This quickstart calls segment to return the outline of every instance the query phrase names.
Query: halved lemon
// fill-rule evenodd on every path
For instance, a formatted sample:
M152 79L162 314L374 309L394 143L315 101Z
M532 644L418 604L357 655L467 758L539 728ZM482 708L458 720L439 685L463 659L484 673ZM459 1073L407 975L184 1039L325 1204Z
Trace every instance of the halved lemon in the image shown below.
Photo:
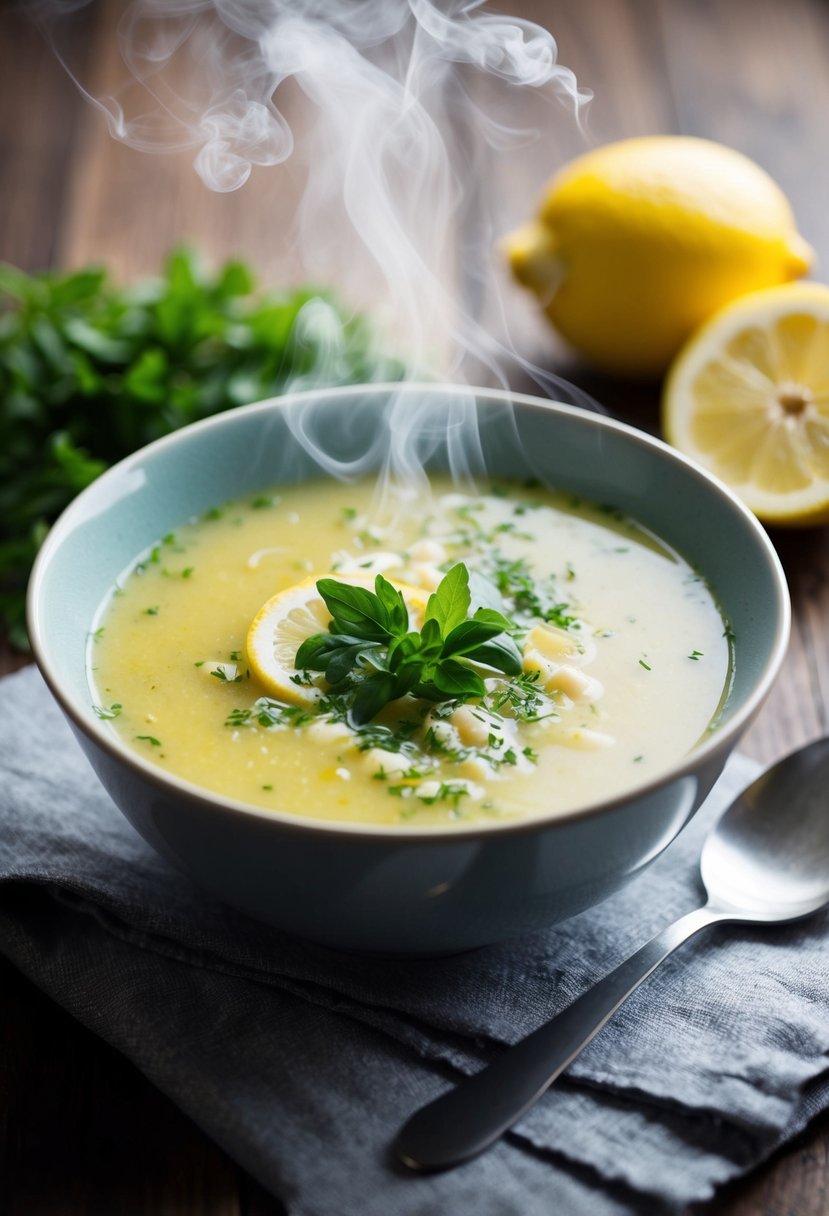
M299 674L295 665L296 653L303 641L315 634L326 631L331 617L316 585L321 578L328 578L374 590L375 575L326 573L314 575L277 593L264 604L252 622L246 638L247 656L251 671L271 695L293 704L311 706L321 695L320 688L295 682ZM402 593L408 608L412 627L418 627L426 607L429 593L417 587L393 581L393 586Z
M670 370L664 389L662 409L663 428L668 441L725 481L761 520L778 525L803 526L829 521L829 287L813 283L800 283L746 294L715 314L683 347Z

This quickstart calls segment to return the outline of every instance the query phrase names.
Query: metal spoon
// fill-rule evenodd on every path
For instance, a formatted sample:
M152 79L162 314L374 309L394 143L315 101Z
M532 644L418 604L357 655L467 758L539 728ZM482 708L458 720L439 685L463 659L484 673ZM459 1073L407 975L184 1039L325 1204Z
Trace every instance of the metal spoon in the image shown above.
M496 1058L492 1063L414 1114L402 1128L393 1146L394 1152L410 1168L422 1171L440 1170L464 1162L492 1144L527 1111L603 1027L620 1006L666 957L704 927L721 922L782 923L809 916L829 904L829 740L827 736L791 754L764 773L732 803L706 838L700 860L701 878L709 898L704 906L678 919L547 1023Z

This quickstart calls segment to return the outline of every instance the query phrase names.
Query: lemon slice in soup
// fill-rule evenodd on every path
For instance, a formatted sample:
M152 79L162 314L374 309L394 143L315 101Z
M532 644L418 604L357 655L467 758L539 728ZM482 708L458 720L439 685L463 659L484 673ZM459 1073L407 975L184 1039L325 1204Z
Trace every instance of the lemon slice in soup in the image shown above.
M269 694L289 703L307 706L313 704L321 695L319 688L295 682L299 673L295 665L296 652L306 639L327 629L331 616L317 588L317 581L325 578L374 590L375 576L357 573L342 574L328 573L315 575L276 594L263 605L252 622L247 635L246 646L250 669ZM418 628L428 601L429 592L408 584L388 580L402 593L408 609L412 628Z

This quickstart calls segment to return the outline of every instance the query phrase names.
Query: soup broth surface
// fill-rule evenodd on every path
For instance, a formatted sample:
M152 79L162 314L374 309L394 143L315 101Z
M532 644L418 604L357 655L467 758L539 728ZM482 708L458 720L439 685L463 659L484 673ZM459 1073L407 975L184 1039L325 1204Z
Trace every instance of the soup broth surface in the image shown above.
M620 512L532 486L496 485L483 493L460 492L446 479L434 478L427 498L388 490L381 509L373 483L308 482L223 506L165 536L126 573L94 624L88 657L94 709L130 747L169 772L235 800L318 819L388 825L447 825L563 812L630 790L680 760L715 723L730 679L729 631L705 582L677 553ZM421 588L424 604L446 570L460 561L469 569L473 605L498 606L511 621L523 670L512 677L479 665L487 693L483 700L430 702L406 695L357 730L331 707L322 675L300 673L296 696L278 697L251 672L245 642L251 622L268 598L298 583L329 575L370 587L377 572L393 582Z

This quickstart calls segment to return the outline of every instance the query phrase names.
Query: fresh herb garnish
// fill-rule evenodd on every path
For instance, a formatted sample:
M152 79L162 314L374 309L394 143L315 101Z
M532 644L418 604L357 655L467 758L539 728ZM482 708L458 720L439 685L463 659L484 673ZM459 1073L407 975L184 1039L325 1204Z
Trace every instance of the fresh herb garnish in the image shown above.
M114 703L108 707L96 705L92 706L93 711L99 719L106 720L110 720L119 716L122 711L123 706L119 703Z
M557 596L554 575L540 584L536 579L527 561L521 558L515 559L506 558L496 551L491 558L487 572L512 613L524 623L541 620L560 628L570 630L579 628L580 623L567 602Z
M226 683L238 683L242 681L242 675L235 672L235 668L232 663L227 665L220 665L215 667L210 670L209 674L221 682ZM236 674L229 674L227 669L229 666Z
M74 496L114 462L165 433L217 412L277 394L301 375L303 387L400 378L400 364L377 356L365 319L347 314L322 293L308 288L259 294L249 267L232 261L210 276L203 273L194 254L180 248L171 254L161 280L115 288L102 268L89 268L63 275L49 272L30 276L11 266L0 265L0 625L15 645L25 647L24 592L31 564L50 524ZM312 302L324 324L313 323L306 306ZM205 518L219 518L219 508Z
M268 729L284 726L299 726L304 725L316 719L318 715L315 710L281 703L271 698L264 697L258 699L251 708L234 708L226 718L225 725L231 728L242 728L255 725Z
M135 738L140 741L146 741L153 747L160 747L162 742L158 739L151 735L140 735Z
M468 618L471 601L468 569L460 562L449 570L429 599L421 631L409 630L409 614L402 594L380 574L375 581L375 591L329 579L320 579L316 585L332 618L328 632L314 635L301 644L295 660L297 670L322 672L337 698L346 698L349 719L357 725L371 721L385 705L409 693L433 701L458 700L485 696L486 689L481 675L469 664L478 664L511 675L521 672L521 656L509 633L515 625L493 608L479 608Z
M465 783L459 782L446 781L439 783L436 789L428 793L420 792L416 784L404 783L388 786L387 793L401 798L415 799L422 804L430 806L440 801L449 801L456 810L461 798L469 795L469 788Z
M507 707L511 716L517 721L537 722L547 718L554 718L559 716L549 699L538 689L540 674L536 669L520 674L497 687L484 698L482 705L487 711L498 714Z

